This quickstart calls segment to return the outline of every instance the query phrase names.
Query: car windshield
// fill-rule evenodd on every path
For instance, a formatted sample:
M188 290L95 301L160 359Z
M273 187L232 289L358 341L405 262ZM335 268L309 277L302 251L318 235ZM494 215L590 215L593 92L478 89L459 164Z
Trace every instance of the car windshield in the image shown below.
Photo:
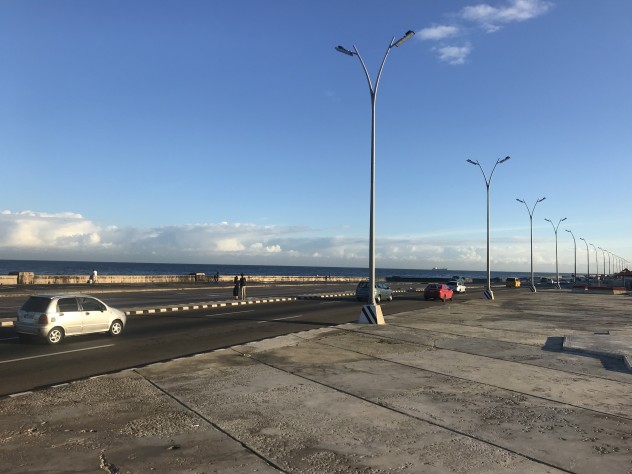
M51 299L47 297L32 296L24 303L21 309L27 312L43 312L47 311L51 301Z

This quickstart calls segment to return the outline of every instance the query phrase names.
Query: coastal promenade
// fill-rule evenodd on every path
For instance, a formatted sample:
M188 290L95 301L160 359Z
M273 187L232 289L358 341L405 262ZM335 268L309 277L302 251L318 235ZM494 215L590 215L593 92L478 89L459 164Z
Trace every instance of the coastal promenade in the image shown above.
M624 349L632 347L632 299L626 295L579 294L568 291L498 291L493 302L478 299L436 305L387 317L385 326L350 324L302 332L79 381L0 400L0 472L299 472L303 473L350 472L527 472L632 473L632 373L620 356L565 345L567 339L597 343L597 349L608 346L608 338L617 339Z

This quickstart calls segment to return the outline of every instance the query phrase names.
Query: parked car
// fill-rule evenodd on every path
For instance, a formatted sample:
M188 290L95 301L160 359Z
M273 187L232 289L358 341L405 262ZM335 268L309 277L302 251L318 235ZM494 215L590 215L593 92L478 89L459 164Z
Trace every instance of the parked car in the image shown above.
M109 306L95 297L81 294L44 294L30 296L18 311L18 318L15 325L18 335L22 338L29 335L44 337L49 344L58 344L67 336L102 332L112 336L117 336L121 334L126 324L126 316L123 311Z
M424 290L424 300L435 299L440 299L444 301L448 300L452 300L454 294L453 290L449 288L447 284L435 283L429 283Z
M458 293L463 293L467 290L464 284L461 280L451 280L446 283L447 285L453 292Z
M513 277L511 277L506 279L506 287L509 288L517 288L521 286L521 282L519 278Z
M381 282L377 282L375 286L375 301L378 305L382 300L388 301L392 301L393 297L392 293L393 293L392 289L385 283ZM368 301L369 297L369 281L362 281L357 284L355 296L358 301L362 301L363 300Z

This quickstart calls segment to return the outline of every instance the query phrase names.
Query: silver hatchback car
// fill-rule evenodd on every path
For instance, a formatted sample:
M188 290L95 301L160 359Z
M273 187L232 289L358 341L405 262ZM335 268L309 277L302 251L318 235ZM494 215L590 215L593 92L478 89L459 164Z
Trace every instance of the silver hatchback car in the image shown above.
M18 318L15 325L17 333L21 337L32 335L44 337L49 344L56 344L61 342L64 337L85 334L102 332L112 336L117 336L121 334L126 324L126 316L124 312L118 309L110 307L95 297L81 294L45 294L31 296L18 311Z
M384 300L388 301L392 301L393 297L393 290L385 283L379 282L375 284L375 300L376 304L380 304L380 302ZM358 301L367 300L369 299L369 281L362 281L357 284L355 295Z

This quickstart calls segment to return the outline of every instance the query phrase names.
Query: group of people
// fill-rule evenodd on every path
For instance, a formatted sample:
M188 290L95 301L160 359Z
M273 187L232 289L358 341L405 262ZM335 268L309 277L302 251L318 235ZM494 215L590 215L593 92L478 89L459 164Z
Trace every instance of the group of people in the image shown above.
M235 276L234 279L234 284L233 295L235 299L245 300L246 296L246 278L242 272L241 277Z

